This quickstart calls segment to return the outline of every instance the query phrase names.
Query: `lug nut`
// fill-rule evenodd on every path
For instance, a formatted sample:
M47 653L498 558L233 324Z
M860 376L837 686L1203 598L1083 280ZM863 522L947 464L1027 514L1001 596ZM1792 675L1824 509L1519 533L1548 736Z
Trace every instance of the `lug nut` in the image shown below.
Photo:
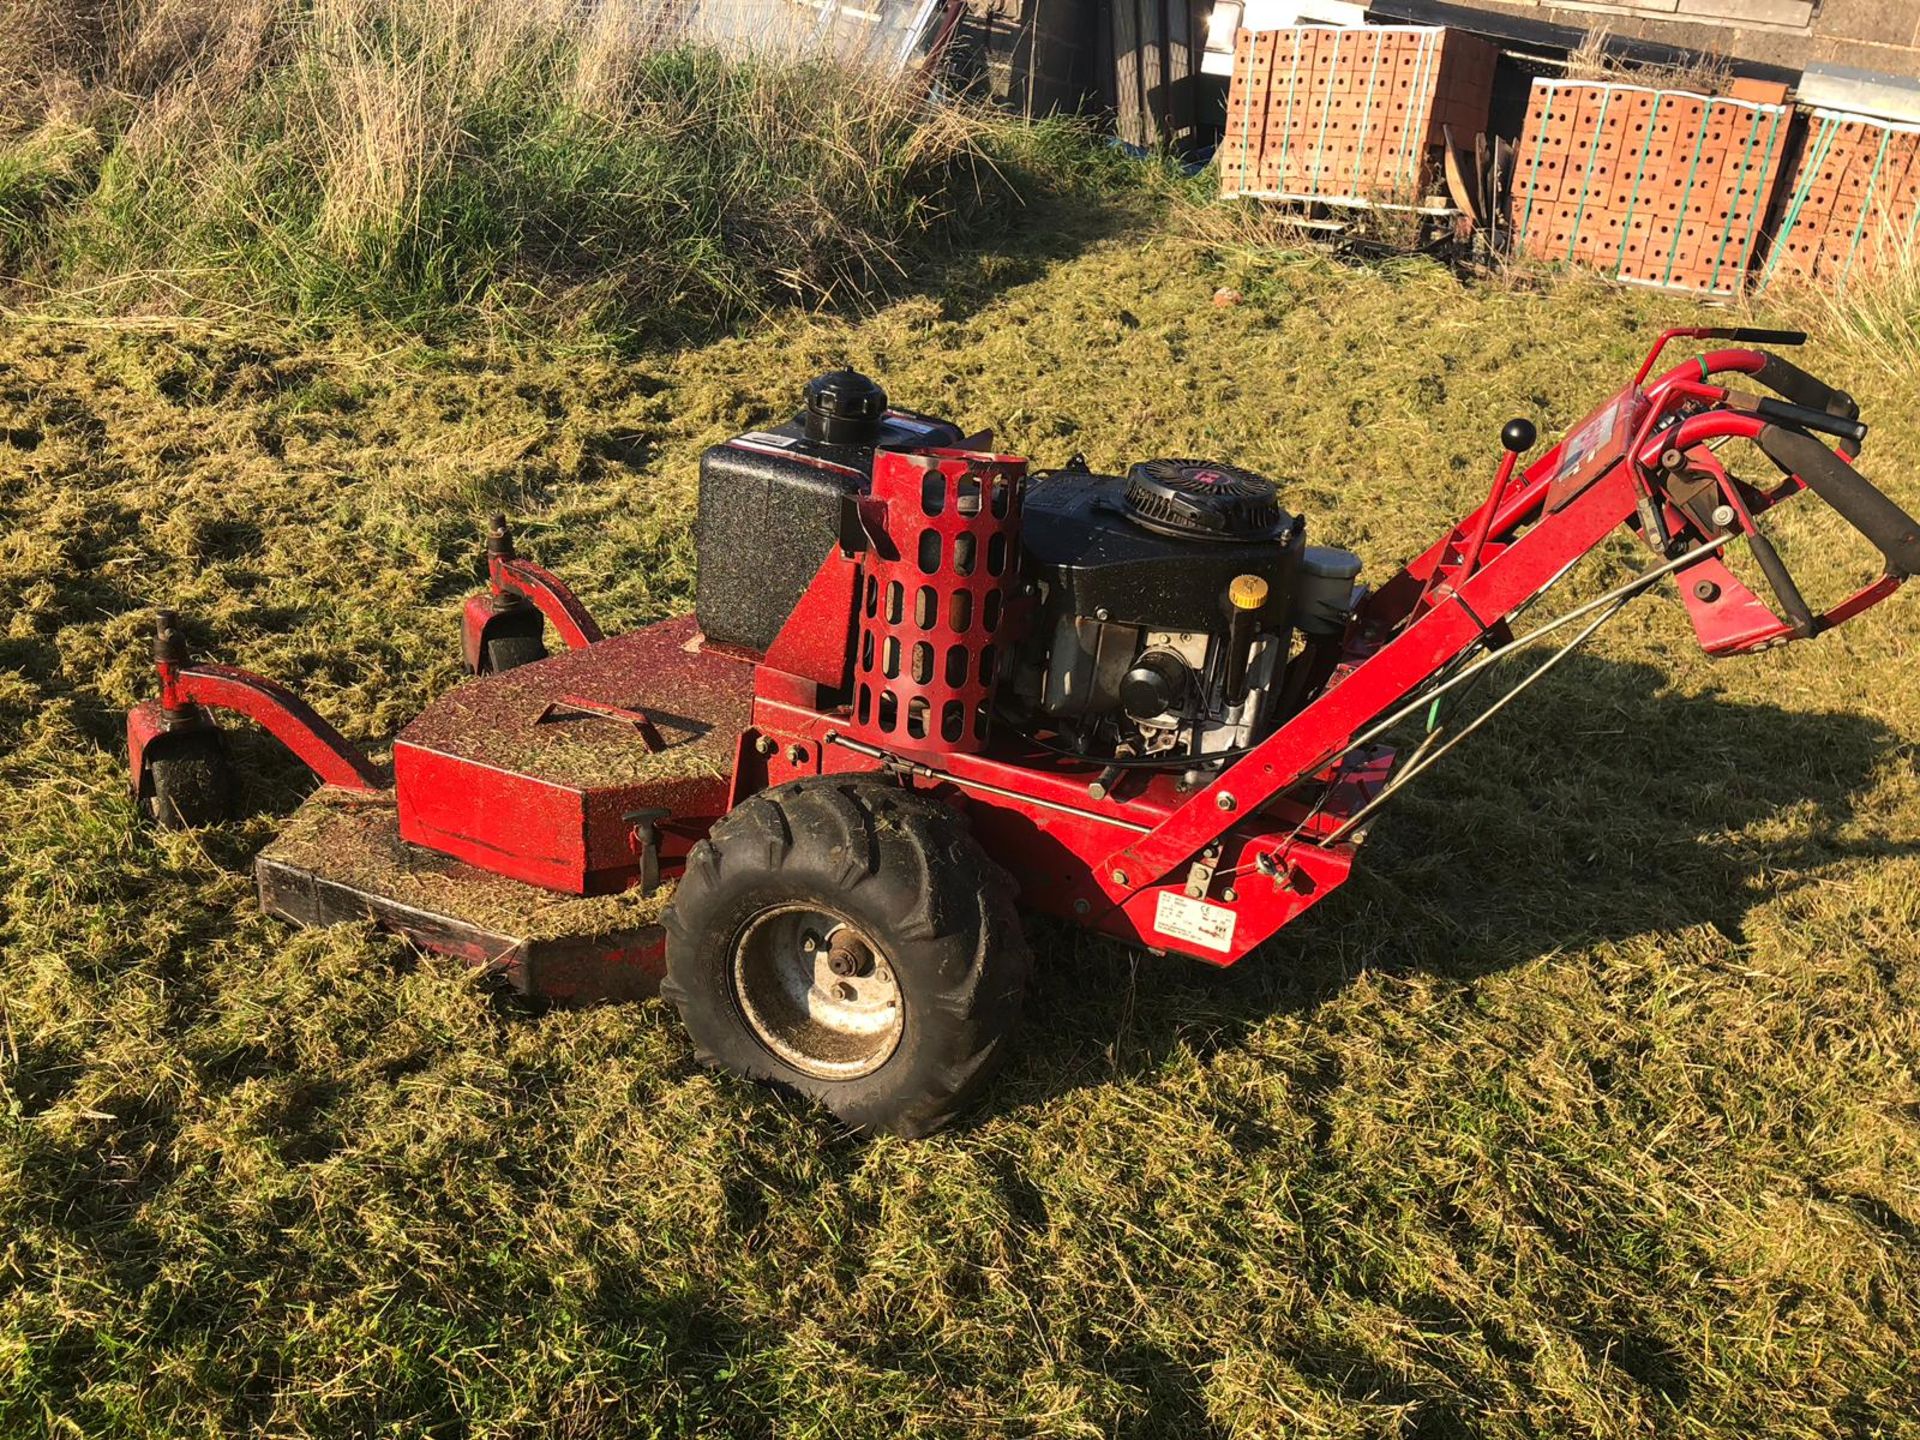
M853 986L845 981L840 981L834 985L832 993L836 999L845 1002L851 1002L857 998L857 992Z

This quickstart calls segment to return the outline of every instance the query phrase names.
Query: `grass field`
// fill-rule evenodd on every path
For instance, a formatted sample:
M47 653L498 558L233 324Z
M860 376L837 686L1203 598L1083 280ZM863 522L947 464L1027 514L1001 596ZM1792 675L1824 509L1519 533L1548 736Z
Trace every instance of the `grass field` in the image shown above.
M926 1142L854 1141L796 1102L701 1072L662 1005L526 1014L443 961L357 928L296 934L253 913L247 866L305 784L265 742L246 742L247 817L198 835L140 829L122 792L120 710L148 689L144 637L154 605L182 606L205 653L291 680L351 735L375 746L457 676L457 604L476 583L478 525L496 507L525 518L524 543L622 627L687 605L694 462L704 444L786 414L807 375L844 359L884 377L897 400L987 425L1040 460L1216 453L1284 477L1288 502L1381 574L1484 490L1500 420L1529 413L1551 434L1618 382L1674 303L1585 285L1468 287L1427 264L1349 270L1322 258L1219 254L1145 222L1049 255L984 254L952 264L865 318L778 316L754 334L624 361L548 346L507 353L184 322L10 325L0 337L0 1435L1301 1435L1886 1436L1920 1434L1920 779L1915 597L1903 594L1844 631L1753 660L1706 662L1671 597L1640 604L1377 825L1362 876L1234 972L1141 956L1036 922L1037 981L1017 1055L972 1125ZM1920 434L1911 377L1847 340L1812 353L1876 423L1865 466L1911 507L1920 503ZM1794 515L1782 540L1818 595L1850 575L1827 528ZM1623 541L1600 554L1586 591L1642 562Z

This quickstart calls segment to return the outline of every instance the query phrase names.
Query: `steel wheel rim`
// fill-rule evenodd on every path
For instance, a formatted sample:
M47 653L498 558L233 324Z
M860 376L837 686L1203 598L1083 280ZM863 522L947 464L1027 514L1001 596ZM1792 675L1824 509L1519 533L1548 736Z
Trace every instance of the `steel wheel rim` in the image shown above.
M904 1008L892 959L870 936L842 915L816 906L795 903L759 913L738 933L732 948L732 990L741 1014L760 1045L796 1070L816 1078L843 1080L860 1078L881 1068L897 1049L904 1027Z

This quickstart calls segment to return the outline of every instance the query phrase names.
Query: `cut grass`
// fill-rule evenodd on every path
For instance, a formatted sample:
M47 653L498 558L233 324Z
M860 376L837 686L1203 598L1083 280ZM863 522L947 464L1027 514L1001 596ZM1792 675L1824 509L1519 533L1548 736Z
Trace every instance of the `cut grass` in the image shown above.
M1317 539L1354 546L1378 578L1482 495L1509 414L1559 431L1620 382L1675 304L1595 285L1469 290L1423 263L1356 272L1316 258L1207 257L1145 233L1013 275L993 256L862 321L809 318L638 363L189 331L32 326L0 339L0 1078L0 1433L370 1435L1898 1436L1920 1415L1920 798L1914 596L1903 594L1840 632L1749 661L1707 663L1671 596L1635 608L1379 822L1356 881L1233 972L1146 957L1036 922L1037 983L1019 1052L974 1124L928 1142L851 1142L804 1105L700 1071L660 1004L524 1015L447 963L353 927L299 934L254 915L246 866L306 785L267 743L244 740L249 816L191 837L139 829L123 796L119 710L150 689L143 635L154 604L181 605L206 653L289 679L352 736L376 745L457 677L457 615L490 510L521 517L521 543L623 628L687 606L694 465L704 444L787 415L805 377L846 360L882 377L898 402L947 413L1044 462L1211 453L1280 475ZM1909 387L1851 341L1813 350L1812 368L1855 390L1874 429L1862 466L1912 509L1920 447ZM1783 547L1817 596L1852 564L1811 513L1783 516ZM1624 542L1602 552L1593 585L1643 561Z

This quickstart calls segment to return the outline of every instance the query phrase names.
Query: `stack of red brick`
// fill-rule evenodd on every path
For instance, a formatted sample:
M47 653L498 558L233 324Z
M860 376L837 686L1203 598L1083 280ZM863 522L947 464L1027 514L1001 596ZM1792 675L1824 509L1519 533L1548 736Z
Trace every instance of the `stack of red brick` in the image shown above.
M1348 29L1310 27L1237 33L1225 131L1218 153L1223 196L1260 195L1345 201L1419 198L1436 181L1445 126L1461 144L1487 128L1497 50L1477 37L1439 27L1382 26Z
M1781 105L1597 82L1535 80L1517 156L1511 196L1511 217L1519 247L1542 259L1591 264L1629 281L1720 294L1740 291L1787 146L1791 110Z
M1767 262L1767 280L1781 273L1838 282L1887 258L1912 255L1920 222L1920 128L1816 109L1812 116Z

